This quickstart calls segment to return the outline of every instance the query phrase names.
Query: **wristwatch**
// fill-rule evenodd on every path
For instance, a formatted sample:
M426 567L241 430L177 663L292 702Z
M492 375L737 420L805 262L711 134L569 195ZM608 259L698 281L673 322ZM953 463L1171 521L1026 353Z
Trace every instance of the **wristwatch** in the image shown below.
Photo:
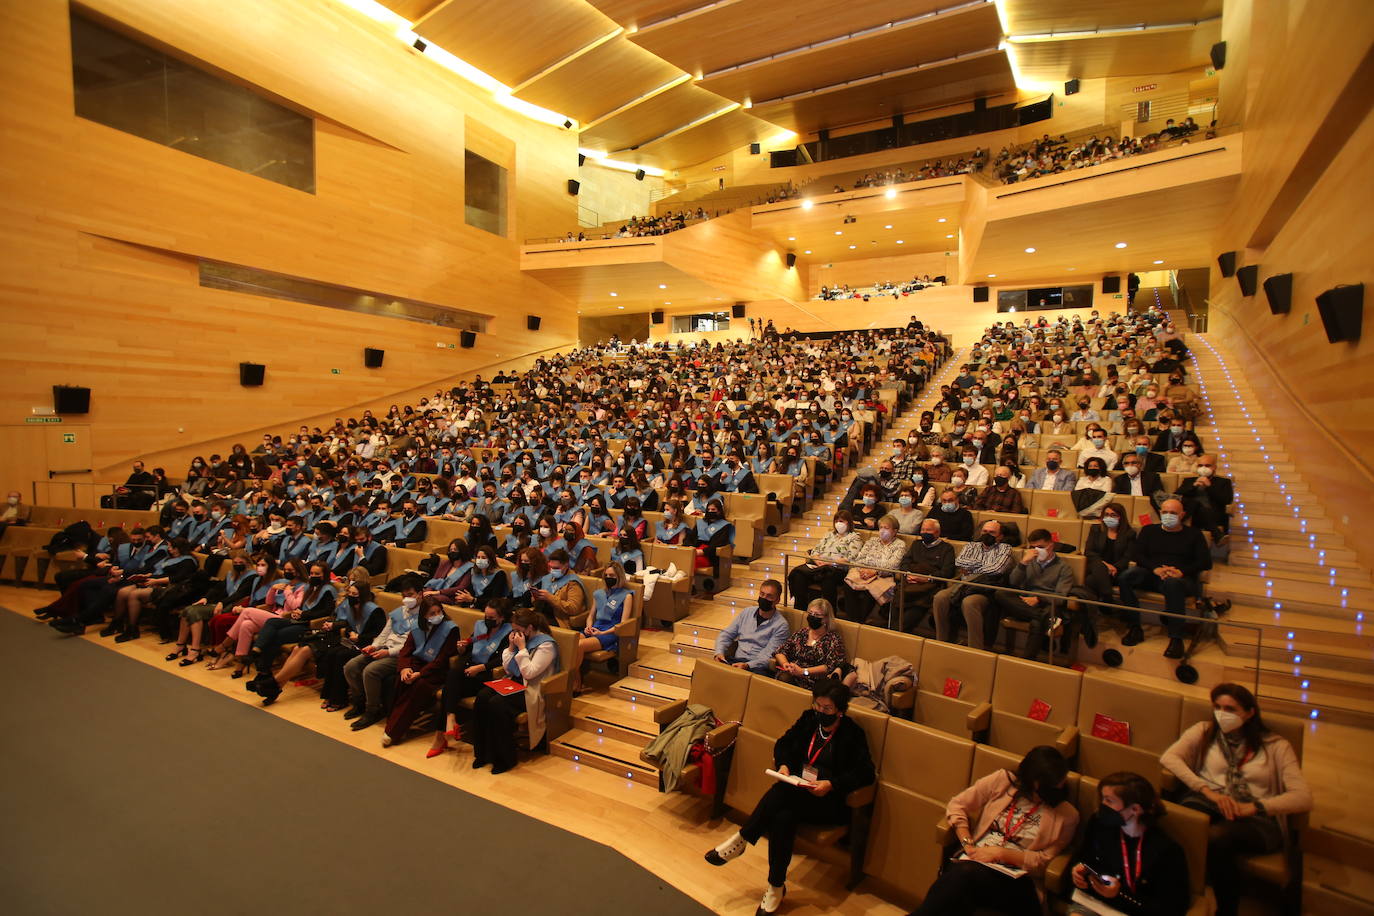
M1253 804L1255 808L1255 813L1260 816L1267 816L1267 812L1263 802L1259 800L1255 800Z

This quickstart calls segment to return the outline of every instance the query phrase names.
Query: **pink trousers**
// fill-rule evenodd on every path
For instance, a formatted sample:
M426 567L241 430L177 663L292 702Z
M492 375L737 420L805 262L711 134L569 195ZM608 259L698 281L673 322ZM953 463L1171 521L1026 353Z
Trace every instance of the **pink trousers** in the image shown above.
M279 612L272 610L265 610L258 608L248 608L243 610L229 630L227 636L237 639L235 653L239 656L247 656L256 636L267 620L279 617Z

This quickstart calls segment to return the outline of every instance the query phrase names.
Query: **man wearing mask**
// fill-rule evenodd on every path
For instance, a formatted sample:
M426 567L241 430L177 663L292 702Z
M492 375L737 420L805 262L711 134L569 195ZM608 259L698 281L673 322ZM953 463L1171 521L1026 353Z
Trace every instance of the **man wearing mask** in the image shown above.
M761 674L767 673L769 662L789 636L787 620L776 610L782 594L782 582L769 578L759 585L757 607L751 612L747 608L739 612L727 627L718 635L715 646L716 661Z
M389 614L384 628L371 644L362 648L359 654L344 665L344 676L347 683L351 708L344 713L344 719L355 719L351 730L360 731L384 719L383 701L387 684L397 678L399 666L398 657L410 634L418 624L419 593L415 586L407 586L403 591L402 604Z
M1142 470L1142 460L1135 452L1125 453L1121 460L1121 466L1124 473L1114 478L1112 486L1113 492L1121 495L1152 496L1163 489L1163 484L1158 474Z
M1142 463L1142 473L1160 474L1165 472L1167 467L1167 461L1165 457L1151 450L1151 438L1147 435L1139 435L1134 437L1132 450L1124 453L1113 468L1117 470L1124 470L1123 463L1126 457L1133 454L1139 457Z
M1143 526L1136 537L1131 554L1131 567L1122 572L1119 580L1121 603L1139 609L1138 590L1151 590L1163 593L1166 611L1180 616L1165 618L1169 642L1164 654L1169 658L1182 658L1184 651L1182 636L1185 628L1184 616L1187 612L1187 598L1199 594L1198 574L1212 567L1211 555L1202 532L1196 528L1183 525L1184 505L1178 498L1164 500L1160 508L1161 523ZM1130 626L1121 643L1126 646L1138 645L1144 638L1138 612L1122 612L1121 617Z
M1216 475L1216 459L1214 455L1206 454L1198 457L1195 476L1184 479L1181 484L1178 493L1196 527L1212 534L1215 544L1224 544L1228 538L1229 526L1228 508L1234 500L1234 492L1231 479Z
M972 513L960 504L958 495L954 490L944 489L931 515L939 521L944 537L958 541L968 541L973 537L974 521Z
M569 629L579 630L585 625L589 606L589 600L586 588L579 577L572 569L572 559L566 550L559 548L552 551L548 557L548 572L530 591L534 609L543 613L550 622Z
M152 506L156 493L156 478L145 470L143 461L134 461L131 474L124 484L116 489L113 499L114 508L145 510Z
M1015 564L1010 546L1003 542L1002 526L997 520L983 522L978 540L968 543L957 557L956 566L961 583L946 587L935 594L933 601L933 613L937 639L951 643L957 628L955 613L961 614L967 625L969 646L978 649L988 649L985 619L991 593L976 586L981 585L1007 585L1008 575Z
M918 538L913 541L899 564L899 568L907 574L900 585L903 590L901 630L912 634L930 612L935 594L950 583L927 578L933 576L942 579L953 579L956 572L956 560L953 546L941 536L941 521L929 516L921 522Z
M387 568L387 548L373 541L371 532L366 527L354 526L351 547L340 546L332 572L335 576L343 576L356 567L362 567L371 576L381 575Z
M287 562L293 559L303 559L308 555L312 545L310 539L304 534L302 517L293 515L286 520L286 532L279 540L277 544L277 562L279 567L284 567Z
M1064 467L1062 463L1062 452L1057 449L1052 449L1047 452L1044 467L1036 469L1029 478L1027 488L1033 490L1050 490L1073 491L1077 478L1073 471Z
M992 485L981 490L974 504L975 510L1017 514L1026 514L1026 508L1019 491L1011 486L1011 475L1009 467L999 466L993 478Z
M391 528L387 533L392 546L404 548L412 545L423 544L427 537L427 521L420 515L418 504L414 498L407 498L403 504L402 515L393 521Z
M1116 465L1119 456L1107 444L1108 439L1106 431L1100 427L1094 427L1089 429L1087 437L1089 447L1080 449L1077 463L1079 467L1083 467L1087 460L1094 457L1099 458L1104 462L1105 467L1110 468Z
M1044 646L1047 635L1053 630L1055 618L1064 616L1064 604L1062 600L1074 585L1074 575L1066 562L1059 558L1050 532L1044 528L1030 531L1022 560L1011 571L1009 585L1038 594L1018 595L1006 592L995 592L994 601L997 608L1003 615L1030 622L1030 628L1024 652L1024 658L1035 659ZM1007 633L1007 652L1011 652L1011 633Z

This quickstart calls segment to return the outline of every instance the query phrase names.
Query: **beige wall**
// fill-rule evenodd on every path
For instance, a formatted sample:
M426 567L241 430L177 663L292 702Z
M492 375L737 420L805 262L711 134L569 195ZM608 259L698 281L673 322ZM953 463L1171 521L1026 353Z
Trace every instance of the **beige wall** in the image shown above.
M621 221L651 213L653 192L661 190L664 183L662 178L648 176L642 181L636 180L633 173L596 165L589 159L585 165L575 171L580 182L578 201L581 207L578 218L583 225L592 226Z
M6 122L0 157L0 242L6 338L0 425L20 424L32 407L50 405L53 383L84 385L93 390L89 429L92 468L122 475L131 455L156 453L174 470L189 455L258 430L393 397L485 366L576 341L575 307L518 270L518 239L575 225L575 204L564 183L575 172L576 135L514 115L364 17L334 2L91 0L92 9L316 115L316 195L290 189L73 116L68 7L60 0L0 4L0 28L15 39L0 62L0 102ZM474 350L450 349L458 335L439 327L200 288L193 263L199 256L479 312L491 317ZM505 239L462 225L464 140L509 168L510 230ZM267 385L256 390L237 385L240 361L267 363ZM29 469L0 467L0 488L28 487ZM364 370L361 351L367 345L387 350L384 369ZM526 331L525 315L542 314L542 331Z

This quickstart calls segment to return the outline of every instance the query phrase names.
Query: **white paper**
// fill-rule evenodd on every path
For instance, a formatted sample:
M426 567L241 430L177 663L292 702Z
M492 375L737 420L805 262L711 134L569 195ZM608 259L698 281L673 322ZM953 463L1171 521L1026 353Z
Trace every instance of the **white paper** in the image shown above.
M1075 904L1101 916L1126 916L1123 912L1113 907L1079 888L1075 888L1070 900Z
M1028 873L1023 869L996 863L981 861L973 859L966 854L961 854L958 858L959 861L972 861L1013 878L1020 878Z
M801 787L810 787L812 784L793 774L783 774L770 768L765 770L765 774L778 781Z

